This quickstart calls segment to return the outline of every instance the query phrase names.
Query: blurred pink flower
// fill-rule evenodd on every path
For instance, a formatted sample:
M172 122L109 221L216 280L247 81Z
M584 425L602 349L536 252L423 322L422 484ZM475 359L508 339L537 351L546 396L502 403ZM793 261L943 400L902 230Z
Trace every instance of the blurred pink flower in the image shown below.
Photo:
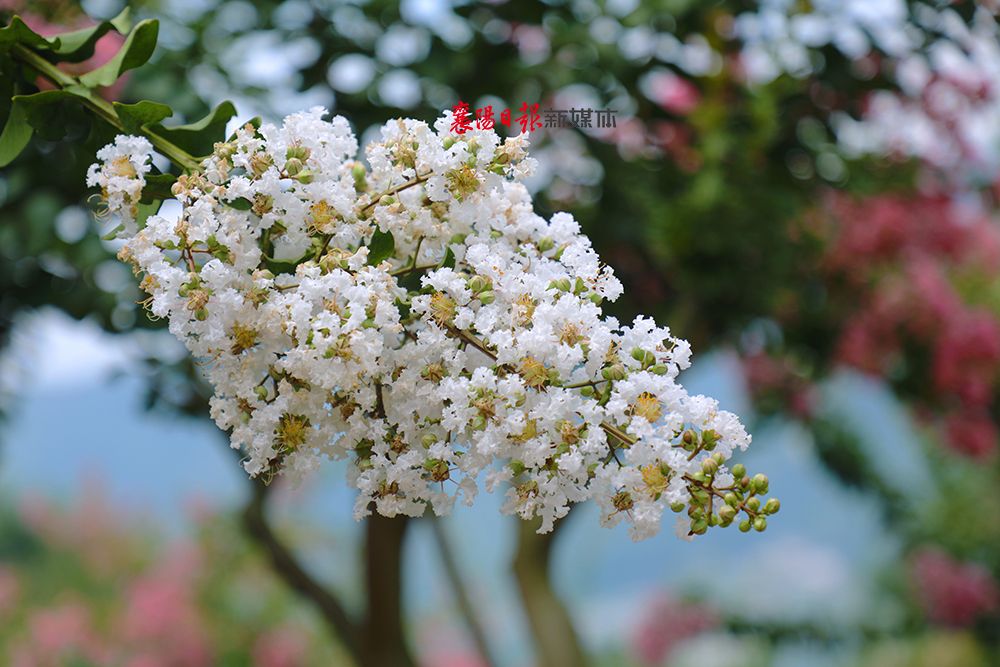
M306 660L308 656L308 638L299 630L290 626L264 632L255 642L252 652L253 663L254 667L299 667L306 664Z
M946 433L949 445L955 450L972 458L982 460L988 458L996 451L999 434L996 426L990 417L982 410L958 412L949 416L946 425Z
M13 569L5 566L0 566L0 619L13 611L16 607L20 596L21 588L17 575Z
M680 115L685 115L695 110L700 102L701 96L697 88L689 81L669 71L660 71L650 75L648 82L650 99L662 108L670 112Z
M985 568L977 564L959 562L940 550L932 547L923 549L914 556L911 565L911 574L919 602L932 622L949 626L969 626L981 616L997 611L1000 606L1000 591L996 582Z
M719 622L718 616L710 607L697 603L685 603L666 594L662 594L652 601L639 623L633 635L633 650L638 660L644 665L654 667L662 664L681 641L698 635L717 626Z

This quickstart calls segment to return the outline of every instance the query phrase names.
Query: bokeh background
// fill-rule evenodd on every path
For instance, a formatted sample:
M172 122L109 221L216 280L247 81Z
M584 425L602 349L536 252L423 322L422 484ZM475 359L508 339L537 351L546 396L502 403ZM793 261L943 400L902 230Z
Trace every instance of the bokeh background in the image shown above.
M119 100L162 99L191 120L226 98L235 101L242 121L258 114L271 120L316 104L348 117L359 136L369 139L382 121L402 115L432 121L460 99L477 107L610 108L618 112L614 130L543 129L531 134L541 169L531 183L540 213L571 210L627 287L615 315L653 314L694 344L695 364L682 381L743 416L755 438L745 463L768 473L783 509L762 535L716 530L688 544L667 531L637 545L621 530L601 530L591 508L575 509L537 563L575 627L575 640L593 665L650 667L865 666L989 667L1000 664L1000 469L997 456L1000 397L1000 41L993 3L880 0L659 0L553 0L549 2L163 0L131 3L137 15L161 20L160 43L152 61L104 94ZM20 666L107 665L146 667L350 665L342 644L310 601L289 587L240 520L251 489L207 413L207 388L180 345L142 312L132 275L97 232L83 183L95 146L71 128L68 142L37 141L0 176L0 663ZM518 667L536 664L546 630L524 608L515 567L526 542L515 521L498 515L499 499L487 496L444 521L414 521L403 544L403 614L412 653L424 667ZM266 518L307 570L354 614L364 608L362 527L354 523L342 469L333 463L310 482L270 494ZM115 15L124 4L115 0L1 0L3 19L17 12L38 32L59 32ZM103 37L92 65L115 54L121 37ZM469 629L479 624L486 650Z

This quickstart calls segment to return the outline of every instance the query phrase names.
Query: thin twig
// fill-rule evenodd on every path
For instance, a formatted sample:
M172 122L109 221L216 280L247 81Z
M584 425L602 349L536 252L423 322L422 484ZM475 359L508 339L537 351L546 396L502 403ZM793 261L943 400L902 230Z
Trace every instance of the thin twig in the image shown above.
M251 480L251 495L243 512L243 524L247 534L265 550L271 562L273 570L289 587L314 604L329 628L342 644L355 663L361 664L360 646L358 641L359 629L335 596L307 572L289 549L274 532L267 520L265 506L269 487L256 480Z

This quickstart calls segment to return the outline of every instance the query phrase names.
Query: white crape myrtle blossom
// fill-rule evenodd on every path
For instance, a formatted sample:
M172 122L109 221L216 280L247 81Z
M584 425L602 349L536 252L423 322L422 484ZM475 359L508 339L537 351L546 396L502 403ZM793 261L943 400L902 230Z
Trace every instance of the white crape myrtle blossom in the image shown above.
M359 492L354 514L422 515L428 504L440 515L449 512L457 497L471 504L483 479L487 490L506 488L505 512L540 520L545 532L576 503L591 499L601 507L603 523L629 522L635 540L657 533L665 510L686 511L682 535L703 534L710 525L732 525L742 511L741 530L763 529L778 500L760 503L768 480L723 463L751 442L742 424L709 397L688 395L676 377L690 362L690 346L646 317L625 324L603 314L599 304L622 294L621 283L601 261L571 215L557 212L549 221L534 213L530 195L520 181L533 169L525 135L501 140L492 130L450 134L450 113L431 126L415 120L391 120L367 151L368 168L356 159L358 144L344 117L327 121L319 108L287 117L281 127L246 125L205 159L199 172L180 176L172 190L184 209L177 222L153 214L139 226L134 216L151 147L140 140L120 136L90 173L110 209L125 220L121 257L142 274L150 310L202 361L214 390L211 415L245 457L248 474L269 481L278 473L301 477L327 459L349 459L349 481Z

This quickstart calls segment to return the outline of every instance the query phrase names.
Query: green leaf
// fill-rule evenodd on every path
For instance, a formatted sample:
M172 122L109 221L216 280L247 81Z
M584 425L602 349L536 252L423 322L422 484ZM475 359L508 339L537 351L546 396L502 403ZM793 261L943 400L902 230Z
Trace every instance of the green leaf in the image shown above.
M149 19L141 22L135 26L116 55L105 64L79 77L80 82L85 86L92 88L112 85L125 72L143 65L150 57L155 49L158 33L158 21Z
M250 210L252 206L252 202L244 197L239 197L232 200L224 202L228 206L237 210L243 211Z
M136 221L139 229L143 229L147 220L150 216L158 213L162 203L163 202L158 199L145 203L140 202L137 209Z
M64 137L69 126L68 120L70 111L66 106L67 102L75 104L79 101L79 97L69 92L61 90L50 90L28 95L17 95L12 98L13 105L24 110L28 122L39 135L46 140L57 141Z
M8 117L7 122L0 137L0 167L6 166L20 154L29 142L34 131L28 121L26 111L22 105L14 104Z
M394 238L390 232L386 232L376 229L368 245L369 249L369 253L367 263L373 266L377 265L394 254L395 246Z
M125 104L113 101L114 108L126 131L133 134L139 133L143 125L157 123L173 115L172 109L167 105L146 100L132 104Z
M224 140L226 126L229 120L237 114L235 106L230 101L224 101L211 112L199 121L185 125L170 127L166 127L161 124L152 124L147 126L147 130L167 140L195 157L202 157L211 153L215 143Z
M456 264L456 258L450 246L447 247L445 257L444 257L440 266L443 268L454 268Z
M58 46L58 40L50 40L37 34L24 23L19 16L14 16L6 27L0 29L0 50L7 50L16 44L21 44L34 49L49 49Z
M175 176L171 174L147 174L145 178L146 183L142 190L141 203L150 203L157 200L170 199L174 197L171 188L176 180Z
M127 33L130 25L130 8L128 6L114 18L84 29L64 33L54 36L58 43L52 50L58 56L57 61L78 62L86 60L93 56L97 41L111 30L115 30L123 34Z

